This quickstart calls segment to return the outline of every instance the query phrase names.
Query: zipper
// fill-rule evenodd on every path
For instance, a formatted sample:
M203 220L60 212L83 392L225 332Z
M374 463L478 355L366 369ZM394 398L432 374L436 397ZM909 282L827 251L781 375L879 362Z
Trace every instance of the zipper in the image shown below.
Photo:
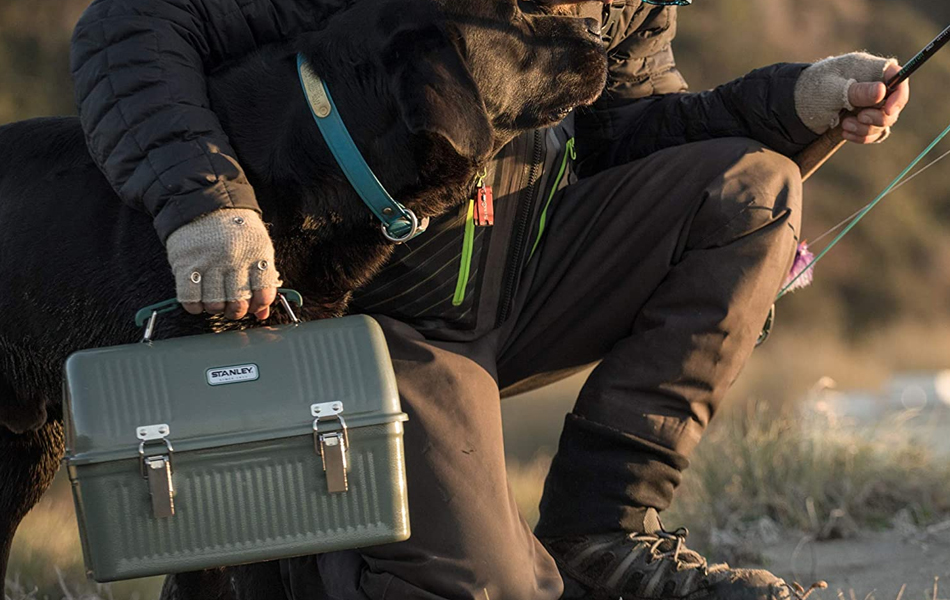
M543 235L546 223L548 209L564 177L569 159L573 161L576 160L575 143L575 138L572 137L566 142L565 149L559 171L552 187L548 198L540 216L537 236L527 259L530 261L538 247Z
M542 170L543 148L542 130L535 130L534 137L534 153L526 187L524 189L520 200L518 217L515 224L515 233L510 248L511 252L506 267L498 316L498 324L504 322L510 314L513 297L524 256L525 246L525 240L528 230L536 186Z
M487 204L480 209L478 203L486 200L482 194L486 189L485 183L488 173L487 168L478 175L474 181L475 193L469 203L465 220L462 251L460 259L460 264L455 293L452 302L453 306L460 306L464 300L470 276L473 252L476 221L478 225L491 226L493 221L493 210L490 206L492 202L491 197L491 187L487 186Z
M464 230L463 243L459 273L456 289L452 302L453 306L460 306L464 300L470 276L472 258L474 241L475 223L474 217L475 207L475 200L470 200L467 211Z

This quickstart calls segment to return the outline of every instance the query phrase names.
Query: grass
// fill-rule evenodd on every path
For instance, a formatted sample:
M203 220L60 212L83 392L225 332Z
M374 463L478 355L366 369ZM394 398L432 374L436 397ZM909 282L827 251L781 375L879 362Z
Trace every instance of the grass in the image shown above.
M698 531L711 540L714 531L747 532L750 527L761 529L763 522L772 522L781 529L805 532L821 540L850 535L854 529L880 529L889 526L896 515L905 513L916 526L932 523L950 514L950 469L945 458L917 441L919 425L911 424L912 413L900 413L872 426L858 426L841 419L819 404L819 410L794 410L775 416L776 408L762 402L751 404L713 431L699 448L677 503L667 518L672 522L699 523Z
M23 521L15 538L5 589L5 599L16 600L146 600L158 597L163 578L151 578L101 585L86 579L74 510L65 473L61 471L52 487Z
M782 530L802 531L823 540L848 534L848 527L880 529L888 526L897 514L908 515L915 526L931 523L950 514L950 467L944 457L915 442L916 433L905 412L872 427L853 425L824 410L788 411L776 417L776 408L764 402L755 402L716 423L695 453L673 507L663 515L670 525L689 524L694 538L711 539L717 531L747 534L769 522ZM551 458L541 454L532 461L508 465L514 493L528 522L536 521L541 485Z
M850 570L860 569L864 539L883 545L896 556L906 552L908 558L888 564L886 576L894 583L893 591L857 593L847 586L812 593L811 600L866 600L892 598L901 582L909 583L900 600L939 600L936 589L928 586L937 572L924 573L914 565L905 539L933 537L931 531L945 541L950 524L950 466L945 456L920 441L934 422L945 432L947 415L939 411L924 415L904 411L873 425L859 425L835 415L824 403L817 401L795 411L756 401L719 418L697 450L672 508L662 515L667 529L689 526L689 544L715 562L777 568L761 550L770 545L797 543L798 566L807 566L810 542L861 537L849 547L858 551ZM529 461L509 464L513 492L530 524L537 520L537 506L550 457L542 454ZM858 586L868 579L860 574L840 574L820 563L811 570L822 576L838 575ZM942 564L950 563L950 546L935 544L930 553L946 553ZM799 575L807 587L814 579Z

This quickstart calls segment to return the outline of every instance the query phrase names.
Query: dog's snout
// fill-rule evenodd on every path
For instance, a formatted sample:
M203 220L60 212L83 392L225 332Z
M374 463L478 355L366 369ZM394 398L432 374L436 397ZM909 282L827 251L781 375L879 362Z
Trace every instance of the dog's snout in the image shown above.
M600 39L602 34L602 25L601 20L589 18L584 19L587 31L596 38Z

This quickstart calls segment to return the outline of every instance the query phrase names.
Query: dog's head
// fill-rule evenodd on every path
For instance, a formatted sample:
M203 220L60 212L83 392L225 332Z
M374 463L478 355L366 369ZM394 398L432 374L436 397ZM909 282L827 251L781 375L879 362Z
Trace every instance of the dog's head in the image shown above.
M482 161L521 131L553 125L565 117L573 108L593 102L605 86L606 60L596 21L542 11L534 13L523 12L517 0L370 0L359 3L331 20L327 31L304 39L300 47L320 72L322 66L338 73L327 77L331 84L341 71L361 73L381 87L409 132L445 141L461 156L473 162ZM323 58L328 55L340 56L343 64L335 69Z
M606 77L606 58L600 35L600 21L573 16L569 7L554 9L532 2L513 0L480 1L446 0L444 6L448 26L458 32L464 59L483 98L496 128L515 132L553 125L561 120L575 107L592 103L604 88Z

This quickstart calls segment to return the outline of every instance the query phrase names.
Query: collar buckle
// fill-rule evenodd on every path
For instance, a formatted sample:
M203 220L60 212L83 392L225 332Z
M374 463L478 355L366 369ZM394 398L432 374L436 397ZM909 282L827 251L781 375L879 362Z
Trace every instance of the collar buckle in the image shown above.
M427 229L429 222L428 216L420 220L413 211L404 207L405 217L388 223L381 223L381 229L384 237L391 242L398 244L406 242L423 233Z

